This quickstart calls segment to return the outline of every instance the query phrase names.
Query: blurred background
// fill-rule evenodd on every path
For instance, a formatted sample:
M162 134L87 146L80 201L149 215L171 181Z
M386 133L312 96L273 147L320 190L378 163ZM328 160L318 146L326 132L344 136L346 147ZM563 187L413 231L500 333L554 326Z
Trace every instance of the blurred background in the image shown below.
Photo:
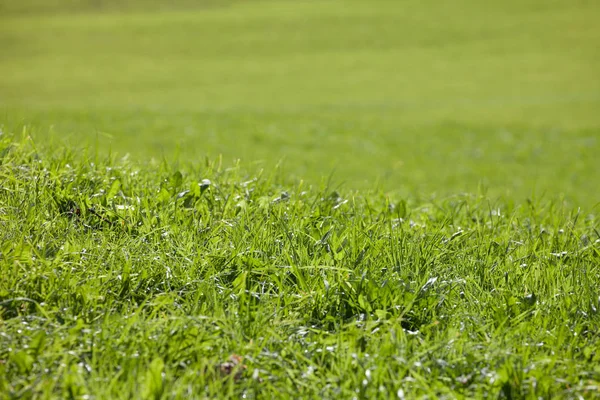
M450 195L485 187L491 196L510 196L519 201L533 195L565 199L570 205L591 208L600 201L597 185L600 179L600 2L593 0L508 0L500 2L423 0L263 0L168 0L0 0L0 122L3 131L20 132L25 125L38 142L49 141L75 147L91 146L102 152L112 151L141 161L166 158L194 162L222 155L226 164L240 158L245 165L268 168L283 160L289 179L303 179L316 184L331 174L348 189L378 188L401 195Z

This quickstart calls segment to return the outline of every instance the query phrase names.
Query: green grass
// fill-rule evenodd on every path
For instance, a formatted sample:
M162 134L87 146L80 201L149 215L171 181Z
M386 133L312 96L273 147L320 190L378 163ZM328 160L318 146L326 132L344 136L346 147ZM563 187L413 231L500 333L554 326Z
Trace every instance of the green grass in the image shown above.
M577 212L552 202L493 201L481 195L463 195L430 201L393 198L378 192L355 192L288 182L280 170L251 174L210 162L174 165L162 163L141 166L128 160L37 148L27 137L20 141L3 135L0 166L2 245L0 256L0 388L3 397L114 398L294 397L313 398L435 397L550 398L600 397L600 314L600 222L595 215ZM232 355L243 358L229 374L227 363Z
M600 398L600 233L597 155L600 151L600 27L600 2L580 0L512 0L490 4L474 1L222 1L0 0L0 398L392 398Z
M568 200L572 206L593 207L600 199L593 183L600 180L598 169L592 167L600 150L600 52L599 3L594 1L507 1L492 5L470 0L448 3L436 1L256 1L200 2L196 9L184 0L159 13L160 1L145 7L133 0L123 2L74 0L70 2L4 1L0 29L0 114L7 131L20 131L25 124L40 142L48 138L70 145L83 143L141 159L179 156L191 160L222 154L225 161L261 162L268 168L284 160L289 175L315 183L335 170L335 178L351 189L371 189L375 180L382 189L402 195L446 195L476 191L482 183L492 196L505 195L523 201L533 193Z

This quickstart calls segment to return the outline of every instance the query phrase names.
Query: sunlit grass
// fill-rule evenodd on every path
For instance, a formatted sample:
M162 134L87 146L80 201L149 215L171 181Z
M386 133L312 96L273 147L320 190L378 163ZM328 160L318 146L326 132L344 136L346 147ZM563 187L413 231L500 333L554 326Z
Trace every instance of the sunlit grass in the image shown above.
M141 164L126 160L35 146L31 140L1 136L0 187L0 220L2 236L0 272L0 392L7 397L181 398L214 396L319 397L334 398L496 396L511 398L598 396L600 245L599 218L540 198L521 203L477 195L463 195L429 201L387 197L379 192L351 192L335 186L311 186L287 179L276 170L259 172L212 162Z
M187 161L221 156L228 163L241 158L246 164L260 161L269 169L283 159L288 174L316 185L331 172L350 189L373 189L375 181L382 190L412 197L476 192L482 183L493 197L507 196L521 203L533 195L568 201L571 207L593 208L600 199L592 182L600 181L599 169L594 167L600 148L600 60L597 45L600 41L599 2L563 0L513 0L490 4L472 0L444 3L436 0L414 1L248 1L201 1L177 0L162 8L137 0L68 1L5 0L0 17L0 120L8 131L20 131L24 125L38 142L54 141L69 146L85 143L103 152L129 153L133 159L173 158L175 153Z
M600 148L599 2L578 0L511 0L497 3L384 0L274 1L6 0L0 6L0 398L221 398L600 398L600 232L597 160Z

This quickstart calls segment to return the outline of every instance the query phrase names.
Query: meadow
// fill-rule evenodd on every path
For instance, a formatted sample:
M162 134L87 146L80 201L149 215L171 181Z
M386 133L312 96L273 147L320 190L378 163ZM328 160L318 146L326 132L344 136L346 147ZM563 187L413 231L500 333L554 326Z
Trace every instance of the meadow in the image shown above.
M595 1L533 0L490 3L459 1L216 1L3 0L0 11L0 398L507 398L600 398L600 229L597 155L600 150L600 6Z

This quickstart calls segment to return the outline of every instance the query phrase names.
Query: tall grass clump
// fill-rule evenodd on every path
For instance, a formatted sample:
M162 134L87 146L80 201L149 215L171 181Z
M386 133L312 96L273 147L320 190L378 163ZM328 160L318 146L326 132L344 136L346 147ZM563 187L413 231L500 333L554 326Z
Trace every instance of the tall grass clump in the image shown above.
M150 161L144 164L121 158L47 147L39 148L29 139L3 134L0 138L0 398L203 398L207 397L374 398L454 398L459 397L524 398L591 398L600 396L600 237L598 217L589 211L567 209L558 202L533 199L525 202L463 194L440 199L395 198L378 191L356 193L327 185L313 186L286 179L283 169L256 172L234 163L230 167L208 160L184 164Z

